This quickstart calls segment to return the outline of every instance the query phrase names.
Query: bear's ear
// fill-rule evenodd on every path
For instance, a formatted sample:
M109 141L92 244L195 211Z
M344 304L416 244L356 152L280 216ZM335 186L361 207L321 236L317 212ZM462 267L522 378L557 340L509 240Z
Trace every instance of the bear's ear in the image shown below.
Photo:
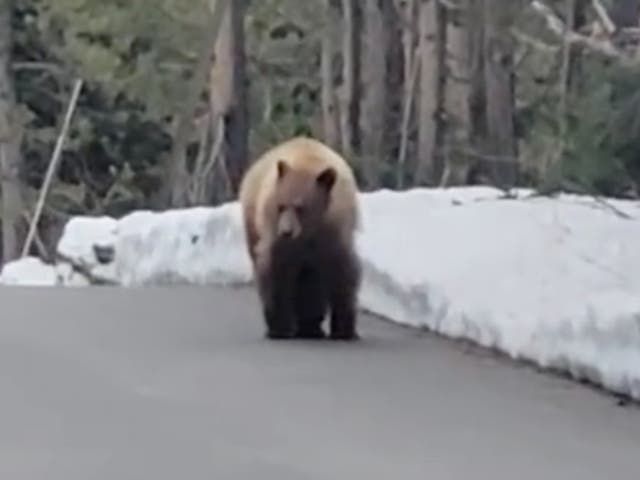
M286 173L288 172L289 168L285 161L283 160L278 160L277 163L277 167L278 179L279 179L283 178Z
M328 167L319 174L316 179L317 184L327 193L329 193L333 186L336 180L336 175L337 177L336 171L332 167Z

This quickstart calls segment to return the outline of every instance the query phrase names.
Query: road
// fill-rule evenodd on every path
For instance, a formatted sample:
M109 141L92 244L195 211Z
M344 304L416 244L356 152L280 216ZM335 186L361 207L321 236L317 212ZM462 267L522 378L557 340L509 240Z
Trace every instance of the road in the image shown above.
M113 288L77 289L0 288L0 478L9 480L248 479L274 480L477 479L637 479L640 474L640 408L617 406L613 398L557 377L546 375L456 343L361 316L362 341L356 344L324 342L270 342L263 339L255 294L251 289L163 288L122 290Z

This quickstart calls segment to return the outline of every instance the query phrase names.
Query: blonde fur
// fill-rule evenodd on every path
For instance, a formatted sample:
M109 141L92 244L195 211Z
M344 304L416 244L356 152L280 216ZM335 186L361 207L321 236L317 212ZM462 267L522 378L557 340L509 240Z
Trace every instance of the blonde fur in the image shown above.
M359 223L359 214L357 202L357 184L351 168L342 156L321 142L307 137L295 137L268 150L254 162L245 174L240 186L239 199L243 209L250 250L253 257L255 245L262 236L271 236L270 226L265 223L267 217L264 210L275 190L277 179L277 162L283 159L291 168L317 175L329 166L336 170L336 181L331 191L330 200L326 214L327 222L340 227L341 238L349 247L353 242L353 234Z

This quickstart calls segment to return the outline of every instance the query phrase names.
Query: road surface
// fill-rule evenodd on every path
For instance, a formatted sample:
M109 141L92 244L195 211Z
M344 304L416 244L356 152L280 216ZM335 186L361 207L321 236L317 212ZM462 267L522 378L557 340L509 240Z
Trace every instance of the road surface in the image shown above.
M362 316L360 344L264 341L255 294L251 289L229 290L199 288L149 289L32 289L0 288L0 479L15 480L205 480L308 480L543 479L640 479L640 408L619 408L613 398L560 378L545 375L486 354L467 351L462 345Z

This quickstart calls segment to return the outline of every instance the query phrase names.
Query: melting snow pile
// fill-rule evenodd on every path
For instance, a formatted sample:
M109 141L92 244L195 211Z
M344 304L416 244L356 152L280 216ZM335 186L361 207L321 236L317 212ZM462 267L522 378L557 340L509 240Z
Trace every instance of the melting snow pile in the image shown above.
M399 193L382 191L361 195L363 219L358 245L365 268L361 298L362 307L400 323L430 329L452 337L464 338L502 351L515 358L525 358L545 367L554 367L640 399L640 225L640 203L608 200L602 203L586 197L564 195L556 199L528 196L521 190L516 199L501 199L499 191L489 188L454 188L443 190L422 189ZM68 223L58 249L63 257L96 277L105 277L126 286L177 283L243 283L251 280L251 269L245 249L239 207L234 203L215 208L196 208L158 213L135 212L118 221L106 218L77 218ZM9 264L3 272L3 280L16 277Z

